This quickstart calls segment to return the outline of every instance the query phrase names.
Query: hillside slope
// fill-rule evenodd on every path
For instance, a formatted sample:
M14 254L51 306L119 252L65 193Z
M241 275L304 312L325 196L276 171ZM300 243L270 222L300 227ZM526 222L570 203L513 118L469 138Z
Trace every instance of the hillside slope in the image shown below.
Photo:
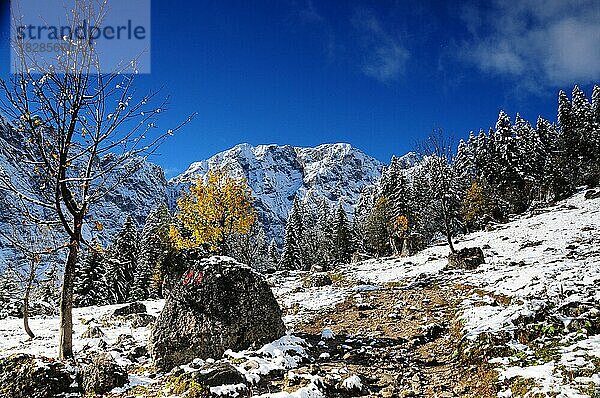
M594 397L600 385L600 199L586 199L581 193L554 206L518 218L489 230L467 235L458 239L457 247L482 246L487 262L473 271L445 271L447 246L431 247L412 257L375 259L339 267L330 273L333 284L320 287L306 287L311 274L304 272L282 272L269 277L284 313L289 335L258 350L226 353L225 358L246 376L252 396L276 398L369 396L374 397L508 397L513 396ZM145 346L148 330L120 322L114 323L102 315L113 310L114 306L76 309L76 350L80 356L100 344L100 339L87 339L80 337L90 322L103 330L106 342L121 364L130 367L130 388L135 386L137 394L164 391L165 379L153 373L148 358L127 359L131 349L120 347L121 334L131 335L139 346ZM31 327L41 335L34 341L27 340L17 319L10 319L0 324L0 357L18 351L54 356L57 318L34 318ZM146 302L154 315L163 307L161 301ZM234 385L210 391L234 394ZM128 396L126 388L113 391L112 397ZM347 387L359 387L350 395Z

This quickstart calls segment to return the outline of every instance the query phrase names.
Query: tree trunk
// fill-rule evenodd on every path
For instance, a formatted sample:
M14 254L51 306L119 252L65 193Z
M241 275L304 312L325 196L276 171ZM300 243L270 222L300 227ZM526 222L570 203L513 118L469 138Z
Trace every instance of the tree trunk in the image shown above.
M452 232L450 224L446 202L442 199L442 207L444 223L447 240L451 253L456 253L456 251L453 245L452 238Z
M59 359L73 358L73 347L72 342L73 324L72 315L74 282L75 272L80 244L78 239L72 238L68 248L69 248L68 256L66 261L60 298L60 319L59 342ZM79 237L79 233L76 233Z
M29 309L29 303L30 293L32 281L28 279L27 285L25 289L24 299L23 300L23 323L24 329L28 335L31 339L35 338L34 334L31 330L29 326L28 318L29 314L28 307Z

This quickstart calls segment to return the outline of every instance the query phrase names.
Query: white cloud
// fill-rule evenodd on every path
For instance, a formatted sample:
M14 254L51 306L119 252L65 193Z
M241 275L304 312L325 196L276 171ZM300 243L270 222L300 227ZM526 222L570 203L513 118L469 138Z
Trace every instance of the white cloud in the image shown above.
M409 58L409 52L402 44L399 39L385 29L382 25L380 21L371 10L361 9L355 13L352 22L359 33L362 47L364 52L363 59L361 66L362 70L366 75L375 79L381 82L389 82L398 79L405 69L406 63Z
M522 79L524 84L532 86L538 84L556 86L578 82L586 82L600 78L600 2L596 0L530 0L515 2L497 0L489 7L481 8L475 4L467 6L462 10L462 17L466 27L470 34L470 38L462 44L459 52L463 59L467 59L484 71Z

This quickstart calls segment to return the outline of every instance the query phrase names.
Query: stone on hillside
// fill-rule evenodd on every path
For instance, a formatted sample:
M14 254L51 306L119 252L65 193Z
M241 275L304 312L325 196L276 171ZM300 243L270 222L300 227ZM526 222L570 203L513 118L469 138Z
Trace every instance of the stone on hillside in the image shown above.
M595 190L594 189L586 191L585 196L584 194L585 199L595 199L600 198L600 190Z
M77 393L75 385L76 374L69 370L70 368L61 362L47 358L37 357L27 354L17 354L4 358L0 359L0 397L5 398L50 398L62 395L62 394Z
M144 313L139 313L135 314L132 314L127 316L127 320L131 323L131 327L135 328L146 327L156 320L156 317L152 315Z
M332 280L326 272L318 272L309 275L303 279L303 286L307 288L322 287L332 285Z
M186 364L197 358L220 358L227 349L238 350L259 346L277 339L286 333L281 310L271 290L262 276L247 266L243 265L228 257L213 257L193 262L170 294L161 313L153 326L149 342L149 351L157 368L165 372L176 366Z
M448 254L448 263L447 268L452 269L459 269L472 270L477 268L481 264L485 262L484 255L482 249L478 247L471 247L462 249L454 253Z
M197 371L194 372L192 376L198 383L205 386L214 387L224 385L233 385L246 383L246 379L243 374L239 372L236 368L226 361L218 361L213 363L208 363L203 366Z
M116 362L110 354L106 353L100 353L92 356L91 361L88 365L84 366L81 373L81 379L82 387L85 393L102 394L110 391L114 388L124 386L128 381L128 376L126 371L120 366Z
M134 314L145 313L147 312L146 306L143 303L139 302L134 302L125 306L115 309L113 313L113 316L117 317L118 316L122 316Z
M369 254L356 252L352 255L351 263L357 263L368 260L372 258L372 256L368 255Z

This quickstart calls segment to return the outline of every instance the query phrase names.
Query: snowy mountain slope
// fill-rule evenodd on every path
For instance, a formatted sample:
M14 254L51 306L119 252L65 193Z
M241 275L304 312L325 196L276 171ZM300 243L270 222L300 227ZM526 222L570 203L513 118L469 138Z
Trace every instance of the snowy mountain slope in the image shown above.
M261 145L254 147L248 144L240 144L229 150L220 153L206 160L192 164L184 173L170 180L171 198L175 198L182 190L187 189L192 181L196 178L205 176L209 170L225 170L234 176L246 178L256 199L254 203L270 237L281 238L289 210L296 194L306 203L317 197L325 197L332 205L342 201L348 213L352 214L353 209L363 188L374 183L380 176L383 164L348 144L325 144L312 148L271 145Z
M168 201L167 184L162 168L142 159L136 161L140 166L139 170L128 178L113 191L99 202L94 204L86 219L90 221L99 221L104 227L102 232L92 232L89 226L84 227L84 233L89 237L95 236L104 244L108 243L119 229L128 214L132 216L138 225L142 226L149 211L157 205ZM16 186L32 187L35 182L25 176L30 172L20 159L20 154L15 149L19 144L9 125L0 119L0 172L10 176ZM3 192L0 198L0 231L10 232L11 228L21 224L14 206L17 202L15 197ZM0 238L0 269L4 261L10 261L14 254ZM117 177L116 173L107 178L104 182L106 186L112 186ZM29 211L42 211L35 206L28 205Z
M449 290L455 286L470 287L461 299L460 317L464 335L477 348L480 336L509 336L504 349L512 355L493 358L490 362L498 371L502 397L512 396L511 386L524 378L528 381L532 393L539 392L539 396L588 397L587 392L600 390L600 339L594 323L600 313L600 199L584 200L584 194L580 193L554 206L513 220L490 231L483 231L460 237L456 248L479 246L484 249L486 263L471 271L445 271L448 249L446 245L431 247L411 257L374 259L346 266L340 271L344 278L359 282L354 288L328 286L311 289L301 289L303 279L292 276L285 278L275 290L284 307L289 308L287 320L293 324L309 321L320 313L360 292L400 285L409 290L426 286L432 281ZM523 344L524 335L540 329L549 333Z
M98 238L103 242L108 242L116 233L127 215L131 214L139 226L143 225L146 216L153 207L162 202L169 202L175 209L175 200L183 190L187 189L192 181L199 176L204 176L211 169L225 169L234 176L246 178L256 199L254 204L269 236L281 239L289 210L296 195L308 202L317 197L325 197L333 206L341 200L350 216L363 188L376 182L384 165L348 144L325 144L312 148L271 145L261 145L254 147L247 144L240 144L229 150L217 154L208 159L192 164L187 171L167 182L160 167L148 162L143 162L140 170L94 207L88 218L102 223L104 229ZM16 144L16 137L7 123L3 121L0 125L0 166L7 174L15 176L24 174L17 156L7 143ZM17 222L10 217L14 212L9 210L8 204L14 202L14 198L8 197L0 198L0 229ZM32 184L28 181L19 180L23 185Z
M335 351L340 344L343 352L329 362L330 352L317 356L329 373L316 376L317 381L308 385L314 395L307 395L299 384L294 392L263 395L269 397L328 396L320 390L323 380L351 376L353 371L352 359L375 350L371 345L386 343L386 330L412 321L400 314L409 311L412 320L427 324L440 314L450 312L441 301L431 303L436 312L420 312L416 302L409 303L397 297L418 297L423 291L446 291L459 301L456 323L461 325L465 341L474 341L484 334L510 334L526 328L522 320L559 319L562 325L556 333L540 339L543 356L533 349L538 342L523 344L514 339L504 341L510 355L490 359L490 366L497 369L497 391L501 397L517 396L509 391L514 382L528 380L517 385L534 395L564 397L589 397L600 385L600 339L597 333L574 325L581 317L577 315L565 313L564 309L579 303L593 312L600 308L600 199L586 200L581 194L534 214L524 215L493 229L463 236L458 239L457 248L477 245L484 248L487 262L473 271L444 270L448 246L433 246L412 257L375 259L334 268L335 282L329 286L307 288L304 284L307 272L281 272L269 278L279 302L286 314L286 324L292 334L259 350L263 353L275 347L298 344L289 351L302 357L307 349L313 355L317 347L303 344L295 331L320 319L327 326L321 334L325 341L341 331L331 320L335 313L348 310L347 300L363 304L353 323L369 316L369 312L381 310L370 330L362 329L354 334L342 335L331 344L318 342L319 349ZM26 339L19 319L8 319L0 325L0 357L18 351L54 356L58 318L35 317L30 323L41 336L35 340ZM226 353L225 358L238 366L251 383L266 376L267 368L303 375L301 360L287 357L285 350L278 350L280 356L260 355L254 352ZM109 344L117 344L119 334L130 334L142 346L146 344L147 328L133 328L121 323L100 323L103 314L111 312L116 306L77 308L74 318L100 325ZM411 360L407 365L394 365L386 359L386 366L401 366L391 370L393 374L405 374L410 366L409 381L417 371L423 389L434 380L426 369L445 364L420 366ZM143 373L130 374L130 387L141 384L150 388L163 382L149 369ZM81 335L87 326L78 321L76 325L76 352L99 343L99 339L82 339ZM120 350L111 351L123 365L146 366L148 358L131 365ZM442 335L439 339L441 347L460 343L453 335ZM387 308L373 299L386 291L392 300ZM410 343L400 347L401 357L414 354L418 350ZM162 301L145 302L151 314L156 314L163 305ZM258 368L239 365L249 361L260 363ZM360 347L355 349L350 346L356 340ZM463 396L484 396L474 392ZM571 377L579 372L588 376Z

